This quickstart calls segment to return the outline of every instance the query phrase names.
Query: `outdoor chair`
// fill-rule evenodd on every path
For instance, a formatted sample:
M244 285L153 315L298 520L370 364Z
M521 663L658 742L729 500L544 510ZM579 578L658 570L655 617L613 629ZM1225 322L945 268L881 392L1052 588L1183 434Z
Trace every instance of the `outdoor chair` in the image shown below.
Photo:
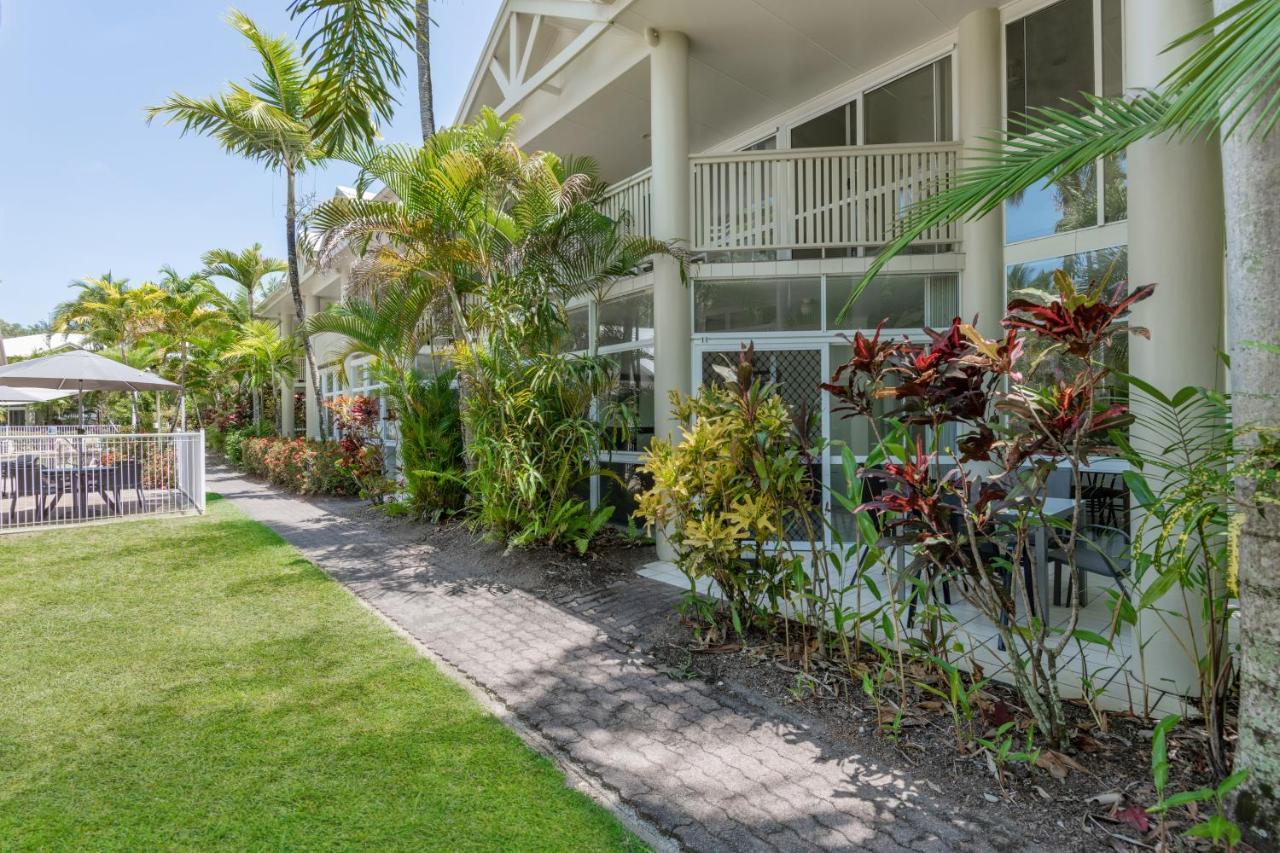
M122 492L126 490L134 490L140 509L145 503L145 496L143 490L143 474L142 463L137 460L120 460L114 464L107 474L108 481L105 485L111 490L116 510L120 512Z
M17 515L17 502L20 497L30 497L35 499L35 513L37 520L42 520L45 512L45 487L42 468L39 457L27 455L3 463L5 478L9 485L8 495L10 499L9 515L12 520Z
M1102 525L1114 528L1123 528L1128 526L1128 503L1129 495L1120 475L1110 473L1084 472L1081 478L1081 494L1088 523L1095 526Z
M1128 532L1118 528L1104 525L1092 525L1083 528L1078 532L1073 550L1076 568L1079 572L1078 592L1080 603L1086 603L1087 574L1095 574L1109 576L1114 580L1123 595L1128 595L1126 583L1130 569L1131 561L1130 549L1131 541ZM1048 554L1049 563L1054 567L1053 599L1056 606L1061 600L1061 582L1063 571L1071 562L1066 552L1060 549L1051 549Z

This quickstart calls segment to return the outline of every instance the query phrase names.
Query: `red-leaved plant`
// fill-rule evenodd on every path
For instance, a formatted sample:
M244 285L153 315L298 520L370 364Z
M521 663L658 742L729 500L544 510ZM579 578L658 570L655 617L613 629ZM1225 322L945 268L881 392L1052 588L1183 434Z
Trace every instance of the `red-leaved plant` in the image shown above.
M1104 384L1110 373L1102 354L1117 336L1147 331L1124 324L1127 309L1153 294L1153 284L1131 291L1096 281L1079 293L1064 272L1055 273L1056 291L1010 301L1002 339L988 339L958 317L944 331L925 330L926 342L855 334L852 356L822 388L838 399L834 411L846 417L867 417L877 436L877 449L858 475L867 484L859 510L876 512L887 544L909 550L911 562L894 587L928 589L947 581L986 617L1001 638L1012 676L1038 727L1054 747L1064 747L1069 732L1058 687L1058 672L1069 645L1081 641L1076 552L1084 537L1082 498L1052 517L1045 508L1050 473L1067 470L1074 495L1083 496L1082 473L1090 457L1106 450L1108 432L1125 426L1130 418L1125 406L1108 398ZM1047 594L1035 577L1036 537L1045 537L1045 549L1062 556L1068 578L1069 616L1057 626L1042 618ZM1025 380L1037 364L1024 365L1024 349L1055 356L1073 368L1068 377L1042 386ZM878 401L889 401L889 410L879 418L871 416Z

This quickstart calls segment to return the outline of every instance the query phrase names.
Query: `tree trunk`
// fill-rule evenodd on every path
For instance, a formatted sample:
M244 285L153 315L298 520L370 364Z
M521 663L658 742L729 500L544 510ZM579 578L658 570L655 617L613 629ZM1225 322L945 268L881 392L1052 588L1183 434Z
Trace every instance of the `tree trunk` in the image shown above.
M415 0L415 47L418 69L418 89L420 109L421 131L424 144L428 141L435 131L433 95L430 63L429 0Z
M1222 145L1227 245L1228 316L1233 412L1236 428L1280 428L1280 351L1260 348L1280 345L1280 155L1280 130L1267 135L1249 135L1275 91L1258 99L1259 106ZM1280 827L1280 705L1275 686L1280 680L1280 513L1272 505L1264 515L1248 508L1237 551L1241 616L1241 701L1236 769L1248 768L1251 774L1235 804L1241 825L1269 831L1269 839L1260 846L1276 849ZM1237 482L1237 496L1246 508L1252 504L1256 484L1241 477ZM1240 442L1247 447L1257 447L1256 436ZM1229 4L1217 0L1220 9Z
M185 386L189 354L188 344L184 341L182 345L182 357L179 372L178 410L177 414L178 428L180 432L186 432L186 404L187 396Z
M295 310L298 328L302 329L306 319L306 313L300 286L300 276L298 262L296 226L297 215L296 204L295 174L292 167L286 165L286 227L288 279ZM318 405L321 398L319 375L310 336L303 333L302 338L308 375ZM328 429L323 415L318 420L321 440L328 440Z

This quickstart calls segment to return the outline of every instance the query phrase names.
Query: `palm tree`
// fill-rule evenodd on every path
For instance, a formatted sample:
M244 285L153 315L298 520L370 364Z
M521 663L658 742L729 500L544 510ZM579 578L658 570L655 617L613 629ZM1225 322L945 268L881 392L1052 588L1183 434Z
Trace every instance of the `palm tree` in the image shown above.
M246 300L246 312L249 319L254 318L254 299L259 292L270 289L273 280L266 278L274 274L286 272L289 267L285 261L264 255L260 242L238 252L228 249L215 249L205 253L201 259L205 266L204 275L211 278L225 278L235 283L241 288Z
M261 426L262 412L261 402L263 388L270 386L279 380L292 380L296 370L295 366L298 354L298 345L294 339L281 337L275 324L265 320L251 320L243 326L240 335L225 351L224 355L233 360L243 369L245 377L255 399L254 416L255 426Z
M882 252L866 273L864 285L898 252L931 226L985 215L1011 197L1043 181L1058 182L1101 158L1116 156L1133 143L1152 138L1221 139L1227 238L1227 297L1233 335L1231 348L1233 416L1237 427L1256 448L1262 431L1275 432L1280 425L1280 295L1280 148L1274 132L1280 119L1280 0L1216 0L1216 17L1179 39L1177 45L1201 42L1155 91L1144 91L1129 99L1085 97L1085 104L1033 110L1020 132L998 134L976 155L976 166L963 170L951 187L906 212L898 238ZM1237 501L1244 509L1238 549L1242 624L1241 701L1237 766L1251 773L1236 813L1248 825L1274 828L1280 818L1280 719L1273 687L1280 678L1280 611L1273 593L1280 585L1280 519L1274 511L1264 514L1259 507L1276 501L1252 476L1237 479Z
M374 132L374 117L386 83L379 75L360 76L375 69L357 61L353 85L340 87L340 95L324 96L333 85L332 78L307 68L299 56L297 48L288 38L265 35L245 14L233 11L228 20L249 42L262 65L261 73L251 78L246 85L231 84L223 94L198 99L174 93L164 104L147 109L148 122L162 115L167 123L179 123L184 134L192 132L217 138L226 152L244 157L285 175L287 274L299 327L307 320L301 290L298 258L296 174L334 154L340 146L370 141ZM302 339L313 391L319 400L319 374L310 338ZM327 438L327 427L321 419L322 436Z
M435 131L433 95L430 62L430 17L429 0L293 0L289 7L291 16L305 20L318 19L312 35L303 43L304 56L328 82L316 102L323 119L331 112L326 104L340 99L344 88L355 87L361 78L380 78L387 84L374 96L373 103L382 121L389 120L394 100L376 97L389 89L400 85L404 73L395 51L398 44L412 45L416 56L421 132L424 143ZM341 134L349 130L338 125L335 132Z
M217 307L218 292L203 274L180 276L167 266L162 272L162 298L158 300L156 327L150 336L152 345L165 355L165 361L176 359L177 368L173 379L179 386L176 419L178 428L185 431L186 425L188 392L186 386L193 348L197 346L207 328L224 320L224 315Z

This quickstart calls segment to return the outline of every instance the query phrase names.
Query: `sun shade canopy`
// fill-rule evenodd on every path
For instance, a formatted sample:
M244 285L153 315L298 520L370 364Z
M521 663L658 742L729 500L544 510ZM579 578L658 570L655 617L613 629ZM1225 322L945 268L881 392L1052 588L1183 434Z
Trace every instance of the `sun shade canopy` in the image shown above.
M60 391L41 388L16 388L0 385L0 405L27 404L45 402L71 396L77 392L70 390Z
M159 376L84 350L71 350L39 358L13 363L0 368L0 385L16 388L37 388L75 392L86 391L139 391L176 390L178 385Z

